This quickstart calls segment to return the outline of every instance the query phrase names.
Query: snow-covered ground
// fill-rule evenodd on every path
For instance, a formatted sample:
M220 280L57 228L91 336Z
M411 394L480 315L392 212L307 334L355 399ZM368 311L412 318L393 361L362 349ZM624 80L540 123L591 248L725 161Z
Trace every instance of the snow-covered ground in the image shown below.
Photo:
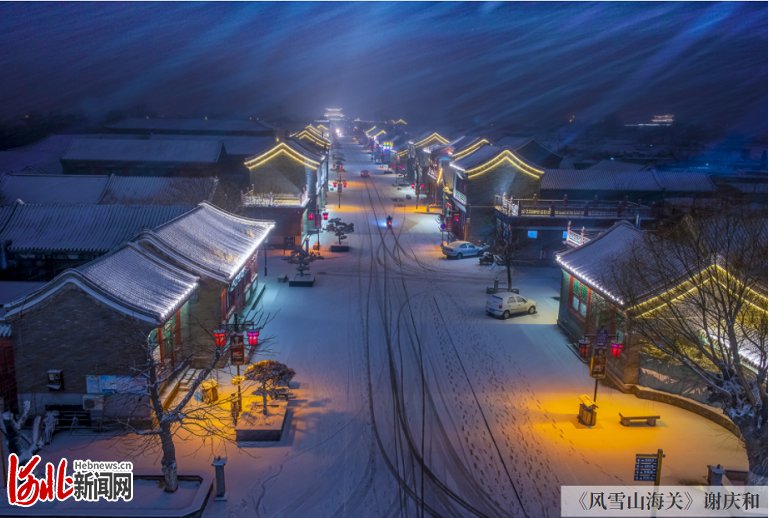
M317 280L314 288L291 288L277 281L278 275L291 274L294 268L280 259L282 251L269 252L264 308L276 315L266 334L273 336L269 355L296 369L297 398L289 406L290 426L282 441L237 447L221 442L178 441L180 473L209 472L212 455L227 455L227 502L210 501L203 516L384 516L417 514L420 510L440 516L559 516L559 485L598 484L632 484L635 454L665 450L662 484L703 483L708 463L746 469L747 461L740 441L726 430L701 417L672 406L636 398L602 386L598 390L598 424L591 429L577 424L578 395L592 393L594 383L555 325L560 274L556 268L517 268L513 285L538 302L538 312L501 321L485 316L485 289L497 277L505 283L504 269L478 265L477 259L447 260L441 256L437 215L414 211L414 200L393 202L414 191L394 188L394 174L359 178L360 169L377 169L358 145L344 144L348 183L338 210L336 193L329 193L329 215L355 224L355 233L349 236L350 253L328 253L335 236L321 235L324 259L311 265ZM49 455L111 460L123 458L122 448L105 448L119 442L80 436L57 436ZM621 427L617 413L662 415L656 427ZM159 470L159 458L155 452L134 459L137 471ZM394 230L385 230L386 214L394 215Z

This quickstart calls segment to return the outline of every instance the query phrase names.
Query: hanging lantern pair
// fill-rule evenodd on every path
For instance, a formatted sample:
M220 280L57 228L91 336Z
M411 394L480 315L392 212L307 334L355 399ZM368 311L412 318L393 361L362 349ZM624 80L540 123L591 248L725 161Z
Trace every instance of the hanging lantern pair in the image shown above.
M625 346L621 343L612 343L611 346L611 351L612 357L619 358Z

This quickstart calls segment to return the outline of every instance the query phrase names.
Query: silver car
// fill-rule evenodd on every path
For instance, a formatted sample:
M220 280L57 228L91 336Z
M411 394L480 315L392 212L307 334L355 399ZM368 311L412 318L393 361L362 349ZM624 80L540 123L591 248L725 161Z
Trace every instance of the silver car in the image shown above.
M493 294L488 295L486 306L486 312L490 315L505 319L509 318L512 314L523 313L533 314L537 312L537 305L536 301L530 298L526 298L516 293L504 292Z
M464 257L476 256L481 254L486 248L471 243L467 241L454 241L443 246L442 249L447 258L452 258L461 259Z

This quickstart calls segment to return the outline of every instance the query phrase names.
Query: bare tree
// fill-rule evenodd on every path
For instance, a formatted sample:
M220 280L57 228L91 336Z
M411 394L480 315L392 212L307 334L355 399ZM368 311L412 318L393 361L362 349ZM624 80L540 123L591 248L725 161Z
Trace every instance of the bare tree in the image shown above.
M767 301L766 297L767 229L765 216L751 217L741 214L722 214L685 218L669 230L645 235L629 253L615 265L612 276L623 300L628 327L649 345L684 366L700 378L709 389L711 402L718 404L741 432L749 460L749 484L765 485L767 481Z
M498 232L492 248L492 253L496 256L500 258L501 265L505 266L507 277L507 287L512 288L513 264L518 257L522 244L522 240L519 232L513 229L509 229L505 232Z
M297 270L302 278L305 274L305 272L310 270L310 264L317 259L323 259L321 255L308 252L299 246L292 251L290 256L284 259L289 263L297 265Z
M171 404L164 402L163 392L168 384L177 382L187 368L192 354L190 343L184 344L190 354L172 368L166 369L156 356L157 343L144 337L142 343L142 364L138 369L137 375L146 381L147 393L152 420L148 427L137 427L125 422L121 423L141 439L133 451L142 452L157 445L143 439L157 439L162 452L161 465L166 493L178 490L178 474L174 438L183 432L187 437L198 437L204 441L215 438L234 442L234 434L229 424L231 420L231 406L237 404L237 395L215 401L199 401L194 397L203 383L212 377L213 373L221 367L227 352L224 347L216 347L212 329L202 329L208 340L204 346L211 347L210 360L197 373L189 384L178 393ZM271 314L258 311L252 322L254 326L261 329L273 319ZM260 345L264 346L270 339L262 337ZM195 324L202 328L200 323Z
M263 360L249 366L245 374L246 379L256 382L256 393L262 396L263 406L263 414L267 415L268 411L267 402L267 396L275 397L279 387L287 387L295 375L295 371L287 367L286 365L275 360Z

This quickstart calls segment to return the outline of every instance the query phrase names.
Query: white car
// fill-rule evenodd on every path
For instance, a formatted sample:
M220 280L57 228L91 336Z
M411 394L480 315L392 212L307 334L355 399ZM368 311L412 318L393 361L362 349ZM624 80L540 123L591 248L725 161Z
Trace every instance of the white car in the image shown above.
M454 241L443 246L442 249L443 253L448 257L453 257L457 259L461 259L464 257L476 256L481 254L486 248L475 245L467 241Z
M487 314L505 319L509 318L512 314L523 313L534 314L537 310L537 304L535 300L528 298L528 299L516 293L510 292L499 292L494 294L490 294L487 298L486 309Z

